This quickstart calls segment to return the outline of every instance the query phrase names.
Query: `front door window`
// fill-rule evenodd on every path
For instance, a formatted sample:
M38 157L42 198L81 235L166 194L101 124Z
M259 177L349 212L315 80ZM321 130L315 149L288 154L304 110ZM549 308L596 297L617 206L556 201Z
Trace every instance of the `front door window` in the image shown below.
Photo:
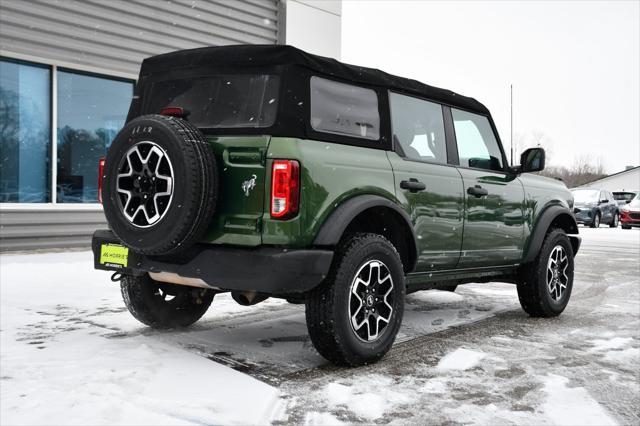
M456 136L460 165L464 167L497 171L503 171L502 153L489 121L487 117L452 108L452 114Z

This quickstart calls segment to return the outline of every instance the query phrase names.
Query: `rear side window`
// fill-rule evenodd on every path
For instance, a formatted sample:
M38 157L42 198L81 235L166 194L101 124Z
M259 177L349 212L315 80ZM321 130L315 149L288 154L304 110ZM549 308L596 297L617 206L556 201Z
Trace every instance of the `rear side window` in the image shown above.
M378 140L380 133L380 120L378 108L378 98L376 92L372 90L321 78L313 76L310 81L311 95L311 126L315 131L373 140Z
M495 135L487 117L452 108L452 113L460 162L460 166L498 171L503 171L502 155Z
M156 114L166 107L181 107L189 111L188 121L198 127L213 128L253 128L270 127L275 121L278 103L279 77L272 75L215 75L200 78L158 81L148 86L144 93L143 114Z

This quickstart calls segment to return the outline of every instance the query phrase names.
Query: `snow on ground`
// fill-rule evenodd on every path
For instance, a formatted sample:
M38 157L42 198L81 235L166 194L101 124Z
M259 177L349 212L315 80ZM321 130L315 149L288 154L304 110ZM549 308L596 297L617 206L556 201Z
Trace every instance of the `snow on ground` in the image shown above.
M549 375L545 381L543 390L547 393L546 400L543 405L543 412L555 425L574 425L578 426L599 425L612 425L617 423L589 394L583 387L568 387L569 378L555 375Z
M139 333L130 337L119 337L128 332L137 333L142 327L123 308L117 285L110 282L105 274L93 270L90 252L71 252L28 255L0 255L0 333L1 387L0 412L2 424L258 424L280 415L281 403L278 390L251 377L197 355L182 347Z
M640 412L640 230L581 229L584 243L576 260L576 275L571 304L560 318L532 319L521 313L514 285L496 283L464 285L454 293L434 290L408 295L403 325L392 351L379 363L355 369L332 367L317 354L307 335L303 307L272 299L252 307L240 307L227 295L218 295L202 320L187 330L152 331L135 321L124 308L117 284L109 282L108 273L93 270L90 252L0 255L0 424L125 424L146 423L169 424L355 424L570 424L574 423L639 424Z
M466 370L476 366L476 365L487 355L481 352L465 349L458 349L443 357L438 364L436 368L440 371L459 370Z
M326 385L323 391L325 399L330 407L334 407L342 406L350 411L360 418L370 421L375 420L379 418L392 407L398 405L411 403L412 399L405 393L392 390L390 387L394 381L389 377L373 374L362 378L359 382L349 386L334 382Z

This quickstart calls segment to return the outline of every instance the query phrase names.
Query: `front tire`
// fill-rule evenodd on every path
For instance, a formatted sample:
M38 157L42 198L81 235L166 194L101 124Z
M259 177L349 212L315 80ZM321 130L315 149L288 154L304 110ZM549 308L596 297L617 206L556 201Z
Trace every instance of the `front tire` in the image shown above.
M590 225L591 228L599 228L601 219L600 218L600 214L601 213L597 212L594 217Z
M572 246L565 232L559 229L553 229L546 236L539 253L534 261L522 268L517 286L519 301L524 311L533 317L551 317L560 315L566 307L571 294L574 274L574 262Z
M400 257L394 246L381 235L360 233L347 238L338 246L329 275L322 284L310 292L306 301L306 318L308 331L312 342L320 354L328 360L338 365L357 366L374 362L382 358L391 348L401 324L404 310L405 286L403 267Z
M147 273L141 276L123 275L121 282L121 292L126 306L131 314L140 322L153 328L160 329L186 327L194 323L203 316L212 302L215 293L211 290L195 287L171 284L155 281Z

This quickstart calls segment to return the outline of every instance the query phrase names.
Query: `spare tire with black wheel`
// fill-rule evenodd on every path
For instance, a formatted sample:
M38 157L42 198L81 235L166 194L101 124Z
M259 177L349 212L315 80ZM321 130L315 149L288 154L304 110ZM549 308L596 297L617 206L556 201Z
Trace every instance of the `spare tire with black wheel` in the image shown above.
M159 115L145 115L130 121L115 138L107 155L102 189L104 212L112 231L124 244L136 252L148 255L162 255L175 254L186 250L203 236L214 212L217 195L218 174L214 156L203 134L195 127L181 118Z

